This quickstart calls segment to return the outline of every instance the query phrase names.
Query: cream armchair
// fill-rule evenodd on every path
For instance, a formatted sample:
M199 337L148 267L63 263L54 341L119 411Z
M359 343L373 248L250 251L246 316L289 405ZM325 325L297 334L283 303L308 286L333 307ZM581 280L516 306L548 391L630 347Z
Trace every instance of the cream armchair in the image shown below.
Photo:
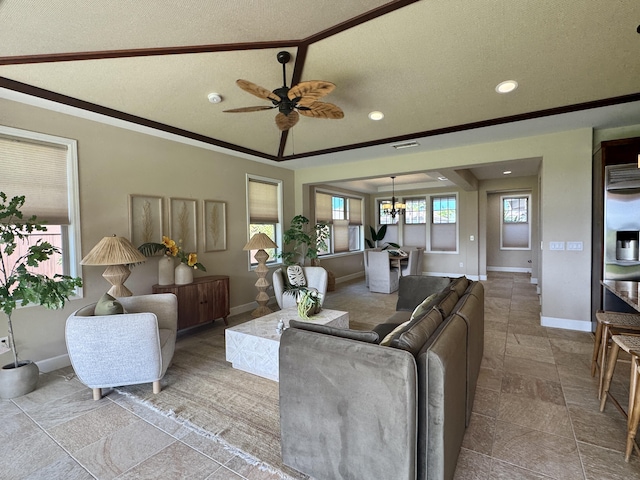
M323 302L327 291L328 277L327 271L322 267L303 267L305 277L307 283L307 287L316 289L321 296L321 302ZM282 276L287 274L280 269L276 269L273 274L272 281L276 300L280 309L296 306L296 299L294 295L284 294L285 284Z
M95 304L88 305L71 314L67 319L65 337L70 360L79 380L93 390L93 399L97 400L101 398L103 388L153 382L153 393L159 393L161 389L160 382L173 358L177 331L177 297L172 294L156 294L118 298L125 310L126 314L99 316L94 315Z

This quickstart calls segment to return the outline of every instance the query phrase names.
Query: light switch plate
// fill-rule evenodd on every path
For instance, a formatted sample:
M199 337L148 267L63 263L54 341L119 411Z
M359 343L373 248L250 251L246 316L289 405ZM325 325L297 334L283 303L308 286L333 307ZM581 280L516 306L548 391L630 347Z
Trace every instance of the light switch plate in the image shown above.
M565 247L564 242L549 242L549 249L553 251L560 251L565 249Z
M567 242L567 250L574 251L582 251L583 249L583 242L577 241L575 242Z

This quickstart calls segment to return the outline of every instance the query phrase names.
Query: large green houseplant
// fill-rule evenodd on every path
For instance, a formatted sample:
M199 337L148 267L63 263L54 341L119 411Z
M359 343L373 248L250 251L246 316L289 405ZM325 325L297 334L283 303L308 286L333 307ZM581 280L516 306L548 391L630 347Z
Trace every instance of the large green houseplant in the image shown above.
M27 240L29 235L35 232L44 232L47 228L34 216L24 219L21 210L25 202L25 196L15 196L9 200L5 192L0 192L0 310L7 316L9 345L13 353L14 361L0 368L0 398L11 398L23 395L35 389L39 371L35 363L28 360L20 361L14 335L12 316L15 309L20 305L34 304L53 309L61 308L78 287L82 286L82 279L58 274L51 277L33 271L36 267L60 252L58 248L47 242L40 239L21 252L17 250L20 242Z
M292 218L289 229L283 231L283 240L287 250L279 254L285 265L292 265L298 263L303 266L307 259L313 260L317 259L319 250L326 250L330 231L329 226L324 223L318 223L312 226L308 218L302 215L298 215Z

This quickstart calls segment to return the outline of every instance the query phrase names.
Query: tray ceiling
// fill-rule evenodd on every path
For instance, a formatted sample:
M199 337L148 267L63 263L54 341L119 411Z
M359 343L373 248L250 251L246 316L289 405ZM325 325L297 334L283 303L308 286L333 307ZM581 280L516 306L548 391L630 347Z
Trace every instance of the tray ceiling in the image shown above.
M268 160L280 161L355 149L530 118L640 100L640 2L633 0L598 2L586 0L509 0L331 1L295 1L250 2L206 1L70 2L63 0L26 2L0 1L0 86L156 128ZM223 113L224 109L270 104L239 89L234 82L241 77L271 90L282 86L282 71L275 54L284 49L293 55L287 67L287 85L303 80L327 80L336 84L336 90L322 99L342 107L345 119L331 120L302 117L295 127L282 135L274 124L275 110L246 113ZM500 81L515 79L520 88L504 96L493 90ZM366 116L375 109L384 112L384 119L375 123ZM214 105L206 99L210 92L219 93L224 101Z

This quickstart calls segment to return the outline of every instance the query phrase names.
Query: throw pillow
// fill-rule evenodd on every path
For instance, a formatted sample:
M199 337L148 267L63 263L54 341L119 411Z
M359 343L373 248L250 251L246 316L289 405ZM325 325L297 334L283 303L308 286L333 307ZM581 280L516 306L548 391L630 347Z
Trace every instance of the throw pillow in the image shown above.
M386 336L379 344L379 345L384 346L389 346L390 343L394 336L405 329L409 324L411 320L409 320L399 325Z
M106 293L97 301L94 311L94 315L98 316L109 315L122 314L124 313L124 309L121 303L116 300L115 298L107 293Z
M378 343L379 337L377 333L373 331L363 331L339 328L323 325L315 324L307 322L303 322L291 319L289 323L291 327L323 334L370 343Z
M303 267L298 265L295 265L287 267L287 274L290 284L295 287L303 287L307 285L306 279L304 273Z
M411 320L420 316L427 312L432 306L433 301L438 295L439 291L430 295L420 304L415 308L411 316Z

